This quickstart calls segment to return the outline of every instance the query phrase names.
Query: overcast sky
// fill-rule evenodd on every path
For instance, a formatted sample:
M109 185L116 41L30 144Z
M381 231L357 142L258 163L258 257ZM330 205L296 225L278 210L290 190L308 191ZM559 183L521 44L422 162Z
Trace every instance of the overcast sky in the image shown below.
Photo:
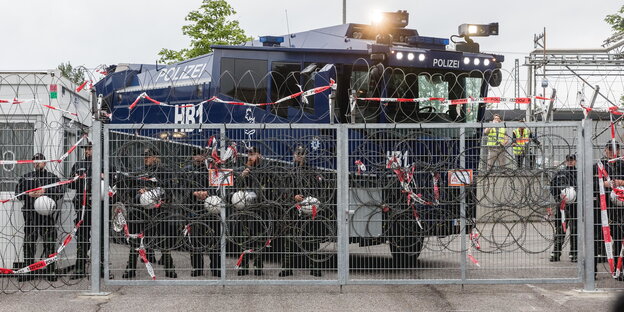
M61 62L70 61L74 64L94 67L100 64L133 63L154 63L161 48L181 49L190 42L180 31L188 12L199 7L201 0L164 1L160 0L109 0L105 1L49 0L8 1L2 0L0 4L0 27L1 31L0 70L36 70L54 68ZM347 22L370 23L372 13L376 10L386 11L407 10L410 14L409 28L416 28L421 35L445 37L456 34L458 25L465 22L478 23L500 22L500 36L477 39L483 51L494 51L507 55L508 63L515 58L520 58L533 49L533 34L542 32L544 26L547 30L548 46L552 48L597 48L611 33L610 27L603 20L606 15L617 11L624 2L611 0L594 1L580 0L522 0L512 1L490 0L471 1L429 0L411 1L381 0L347 0ZM342 0L293 1L279 0L229 0L243 29L255 37L262 35L279 35L287 33L285 11L287 9L291 33L342 23Z

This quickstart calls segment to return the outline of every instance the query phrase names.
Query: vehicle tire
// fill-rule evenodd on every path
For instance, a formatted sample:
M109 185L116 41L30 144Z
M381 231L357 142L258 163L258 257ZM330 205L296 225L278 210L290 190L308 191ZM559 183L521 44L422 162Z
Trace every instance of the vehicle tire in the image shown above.
M417 264L417 260L423 247L424 237L423 233L427 233L418 225L418 222L414 219L412 210L403 209L391 214L386 221L386 226L385 237L387 238L394 263L396 268L414 268Z
M417 266L417 260L420 254L423 244L423 237L417 236L419 237L397 237L393 238L390 242L390 249L392 256L394 262L395 268L413 268Z

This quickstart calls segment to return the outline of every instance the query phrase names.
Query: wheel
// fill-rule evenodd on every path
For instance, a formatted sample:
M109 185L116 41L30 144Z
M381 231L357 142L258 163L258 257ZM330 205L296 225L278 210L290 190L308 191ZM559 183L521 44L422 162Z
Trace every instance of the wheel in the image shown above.
M390 242L390 248L393 260L396 268L412 268L416 267L418 258L420 254L423 244L423 237L395 237Z
M415 267L423 245L423 231L413 217L411 212L407 210L397 212L386 221L387 227L386 237L387 237L390 245L390 249L394 262L396 268L410 268Z

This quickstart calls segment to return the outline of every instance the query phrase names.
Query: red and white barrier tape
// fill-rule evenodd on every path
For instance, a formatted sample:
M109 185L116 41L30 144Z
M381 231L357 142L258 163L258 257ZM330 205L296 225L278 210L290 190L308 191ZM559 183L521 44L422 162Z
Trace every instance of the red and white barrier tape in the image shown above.
M133 110L143 98L157 105L169 107L190 107L202 105L210 102L214 102L233 105L258 107L278 104L288 100L300 97L305 98L325 91L331 88L335 85L335 81L331 78L329 85L318 87L305 91L301 91L282 98L274 102L262 103L252 103L237 101L233 101L223 100L215 96L208 99L197 104L175 105L161 102L153 99L145 92L141 93L128 108L129 110Z
M126 220L121 209L117 208L114 212L115 213L114 220L121 227L127 242L129 242L131 238L134 239L140 239L140 244L139 248L134 249L138 251L139 255L146 267L146 270L153 280L157 279L152 265L148 259L145 248L144 243L144 233L135 234L129 233L129 228ZM190 225L188 229L190 232Z
M236 269L239 269L242 264L244 256L249 253L252 253L253 251L253 249L250 249L243 251L239 257L235 266Z
M144 244L144 238L142 235L140 238L140 247L135 250L137 250L140 257L144 263L146 267L147 273L151 276L152 280L156 280L156 276L152 265L147 256L147 253Z
M74 178L67 180L54 183L42 186L28 190L16 195L14 195L8 199L2 200L0 200L0 204L8 202L16 199L20 196L33 192L37 191L51 188L71 183L82 177L84 177L84 175L82 176L75 176Z
M562 229L565 234L567 230L566 221L566 216L565 211L567 202L567 198L564 194L563 197L561 201L559 209L560 209Z
M42 104L42 106L43 106L50 109L54 110L58 110L65 113L75 116L78 116L78 114L56 107L50 105Z
M614 271L613 244L609 224L608 216L607 211L606 196L605 192L604 179L609 180L608 175L601 162L598 162L598 176L600 195L600 199L601 221L606 254L610 269L611 274L614 275Z
M5 268L0 268L0 274L23 274L31 272L42 269L55 262L59 260L59 255L65 248L76 236L78 230L82 225L84 221L84 217L86 204L86 183L83 192L83 199L81 211L81 219L77 223L69 234L65 238L55 253L51 254L47 258L25 267L18 270L7 269ZM79 178L84 178L87 176L83 175Z
M469 260L474 263L477 267L481 267L478 261L472 254L472 249L473 247L478 250L482 249L481 248L479 240L480 234L476 228L473 228L471 232L472 233L467 234L469 235L470 244L468 248L467 256Z
M24 99L20 100L16 98L12 99L14 100L0 99L0 103L19 104L23 104L33 102L37 103L40 102L36 99ZM50 105L45 104L41 104L41 106L53 110L57 110L70 115L78 117L77 116L79 115L77 113L73 112L57 107Z
M613 278L617 278L622 274L622 270L624 255L624 242L623 240L620 249L620 253L618 259L615 273L613 276Z
M79 140L65 153L58 159L46 160L0 160L0 165L23 164L46 163L53 163L55 162L60 163L64 161L78 146L84 139L88 140L88 136L84 136Z
M357 160L353 163L357 166L357 175L360 175L367 170L366 167L361 160Z
M34 102L37 100L35 99L24 99L20 100L16 98L15 98L11 100L4 99L0 99L0 103L17 104L22 104L27 103Z
M190 245L192 243L191 238L191 226L190 224L186 224L182 232L182 233L185 238L186 236Z
M535 100L544 100L549 101L554 99L537 96L533 96L531 97L505 98L501 97L486 97L474 98L474 97L450 100L445 98L434 97L412 98L378 98L374 97L368 98L356 98L356 100L365 101L394 102L402 103L403 102L414 102L437 101L441 104L454 105L458 105L476 103L496 104L500 103L529 104Z
M434 204L438 205L439 203L440 196L439 181L440 177L439 173L432 173L433 184L434 196Z
M92 89L93 87L93 85L92 80L86 80L74 90L77 92L81 92L83 89L88 90Z

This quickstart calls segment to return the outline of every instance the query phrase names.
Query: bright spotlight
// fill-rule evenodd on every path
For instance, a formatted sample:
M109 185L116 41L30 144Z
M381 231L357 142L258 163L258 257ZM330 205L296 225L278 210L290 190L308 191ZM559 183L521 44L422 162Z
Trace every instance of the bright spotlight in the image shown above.
M372 14L372 21L373 25L380 25L383 23L384 19L384 14L380 11L374 11Z

